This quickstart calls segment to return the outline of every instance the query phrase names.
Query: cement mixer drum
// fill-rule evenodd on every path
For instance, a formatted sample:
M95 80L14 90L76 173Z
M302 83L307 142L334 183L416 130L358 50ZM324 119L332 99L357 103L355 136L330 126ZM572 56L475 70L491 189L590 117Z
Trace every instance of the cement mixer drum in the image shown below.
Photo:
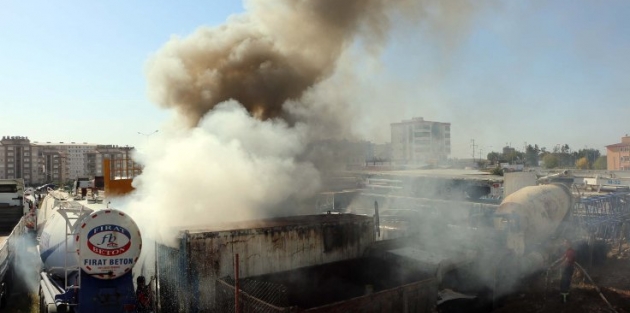
M503 218L495 219L495 227L501 229L500 223L504 218L508 218L512 220L513 224L507 238L507 246L518 255L523 255L528 247L545 241L555 232L562 221L568 213L573 203L573 198L570 191L566 186L559 184L550 184L546 185L541 185L525 187L511 194L503 200L501 204L494 215Z

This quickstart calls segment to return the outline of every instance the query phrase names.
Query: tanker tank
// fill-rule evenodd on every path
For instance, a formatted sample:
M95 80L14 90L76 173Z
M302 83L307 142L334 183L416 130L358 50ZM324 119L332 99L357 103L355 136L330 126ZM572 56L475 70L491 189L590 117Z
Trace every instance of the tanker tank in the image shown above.
M79 265L76 257L67 255L76 250L75 244L75 240L70 240L72 232L78 220L82 218L84 215L92 213L92 210L80 208L78 209L59 209L59 207L55 207L55 211L51 210L51 214L42 229L39 241L39 245L40 257L42 261L42 269L57 278L63 278L66 274L65 268L74 268ZM68 250L68 253L63 252Z
M70 195L66 192L59 190L51 190L43 199L37 211L37 219L36 227L38 235L40 235L44 225L46 222L53 214L56 211L61 207L67 206L66 203L70 203Z
M40 311L44 313L62 311L72 308L72 312L127 312L135 306L135 294L132 275L132 270L137 262L142 246L142 238L138 227L131 217L120 211L113 209L93 210L82 206L75 202L70 208L60 207L54 211L43 226L39 244L40 255L43 265L40 277Z
M547 240L554 234L569 211L573 203L573 198L571 192L564 184L549 184L525 187L511 194L504 199L495 213L495 218L494 222L497 229L507 231L506 247L517 256L522 256L538 244Z

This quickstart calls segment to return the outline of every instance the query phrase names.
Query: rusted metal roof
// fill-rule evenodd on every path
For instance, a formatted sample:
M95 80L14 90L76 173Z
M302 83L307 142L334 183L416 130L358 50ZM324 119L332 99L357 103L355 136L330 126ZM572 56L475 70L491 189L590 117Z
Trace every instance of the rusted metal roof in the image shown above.
M337 223L345 223L362 222L373 219L364 215L346 214L319 214L317 215L303 215L246 221L233 222L207 226L207 225L196 227L188 227L180 230L192 233L214 232L227 231L273 228L278 227L298 226L318 224Z

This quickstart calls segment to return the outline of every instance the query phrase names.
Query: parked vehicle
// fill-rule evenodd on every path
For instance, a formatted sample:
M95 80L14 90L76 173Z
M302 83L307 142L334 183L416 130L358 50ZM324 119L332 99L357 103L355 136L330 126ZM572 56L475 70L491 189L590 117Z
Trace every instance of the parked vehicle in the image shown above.
M24 215L28 213L30 209L29 204L24 199L24 183L23 179L0 179L0 233L9 234L18 223L22 217Z

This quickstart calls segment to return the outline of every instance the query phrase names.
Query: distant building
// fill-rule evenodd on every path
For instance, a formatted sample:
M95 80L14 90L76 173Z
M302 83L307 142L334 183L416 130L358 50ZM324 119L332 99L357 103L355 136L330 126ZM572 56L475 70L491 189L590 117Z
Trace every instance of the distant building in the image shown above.
M90 177L103 175L103 159L118 160L127 160L123 162L116 162L111 164L113 172L125 173L125 177L132 176L131 173L127 173L126 170L130 170L136 166L131 159L131 155L134 148L126 146L122 147L115 145L97 145L95 149L86 154L86 174Z
M417 117L410 120L404 120L401 122L391 124L391 153L392 161L397 164L407 164L411 165L418 164L436 164L447 159L451 152L450 123L426 121L421 117Z
M607 169L611 171L626 170L630 170L630 137L627 133L625 136L621 138L621 143L614 144L606 146L607 150Z
M504 148L503 146L502 152L504 156L515 153L516 151L516 149L514 147L506 146Z
M86 168L86 154L95 149L96 144L90 144L86 142L81 143L73 142L39 142L33 142L33 146L38 147L39 152L38 156L45 158L45 163L43 168L45 172L45 182L56 181L58 180L64 182L68 180L73 180L79 177L87 177ZM49 159L53 156L53 160L55 155L58 155L63 165L62 169L55 179L50 173L56 171L55 164L50 163Z
M38 185L46 183L63 183L81 177L91 177L103 175L102 161L107 158L114 159L128 159L134 147L121 147L113 145L99 145L95 144L70 142L61 142L57 143L49 142L42 143L32 142L26 137L20 136L3 136L0 142L0 179L23 178L26 185ZM127 165L123 163L116 163L111 166L124 169Z
M22 136L3 136L0 142L0 178L7 179L23 178L27 185L33 181L38 173L37 164L37 160L31 148L30 140L26 137Z

